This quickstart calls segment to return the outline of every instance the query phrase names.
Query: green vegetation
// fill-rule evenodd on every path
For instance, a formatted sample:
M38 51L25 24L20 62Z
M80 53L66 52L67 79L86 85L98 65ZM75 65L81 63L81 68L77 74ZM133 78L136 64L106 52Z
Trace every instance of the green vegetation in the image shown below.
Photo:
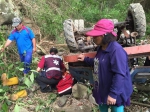
M25 11L29 13L26 13L23 15L28 16L34 20L40 27L44 36L48 36L50 39L55 40L56 40L57 43L62 42L63 38L62 31L63 33L63 21L67 19L84 19L86 25L89 26L90 26L99 20L99 19L104 18L117 19L120 21L124 21L126 17L127 10L130 3L130 0L116 0L115 2L103 0L59 0L55 0L49 1L45 0L41 1L42 0L37 0L35 1L27 1L31 4L27 6L31 6L33 7L28 7Z
M50 0L52 1L45 0L41 1L41 0L32 1L28 0L28 4L25 11L24 10L23 16L27 16L31 18L37 23L40 28L42 32L43 37L47 37L51 40L55 41L57 43L64 43L63 30L63 24L64 20L69 19L84 19L86 28L87 27L90 27L101 18L118 19L119 22L121 22L125 20L127 16L127 11L130 3L131 3L135 0L118 0L114 1L100 0ZM147 16L147 22L150 20L148 11L146 14ZM149 30L150 29L148 25L147 30Z
M147 26L146 34L149 38L150 36L150 12L149 10L146 14Z

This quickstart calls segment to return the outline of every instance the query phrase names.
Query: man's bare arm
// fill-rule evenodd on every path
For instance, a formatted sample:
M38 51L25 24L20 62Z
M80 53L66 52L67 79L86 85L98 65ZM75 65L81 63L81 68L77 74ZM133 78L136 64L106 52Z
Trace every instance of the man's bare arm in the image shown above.
M6 49L5 48L9 46L12 41L8 39L5 44L3 48L2 46L1 52L2 52Z
M33 47L33 54L36 50L36 42L35 38L32 39Z

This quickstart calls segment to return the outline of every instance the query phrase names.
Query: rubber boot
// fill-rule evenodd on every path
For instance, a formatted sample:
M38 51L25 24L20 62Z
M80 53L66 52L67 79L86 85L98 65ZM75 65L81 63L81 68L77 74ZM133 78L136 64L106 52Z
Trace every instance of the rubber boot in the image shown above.
M18 77L13 77L8 79L7 76L6 72L5 74L4 72L1 77L2 82L3 86L8 86L15 85L19 83L19 81Z
M22 98L27 96L28 95L27 90L22 90L16 93L11 96L11 100L15 101L19 98Z
M2 81L3 86L10 86L15 85L19 83L19 81L18 77L12 77L14 78L10 78Z

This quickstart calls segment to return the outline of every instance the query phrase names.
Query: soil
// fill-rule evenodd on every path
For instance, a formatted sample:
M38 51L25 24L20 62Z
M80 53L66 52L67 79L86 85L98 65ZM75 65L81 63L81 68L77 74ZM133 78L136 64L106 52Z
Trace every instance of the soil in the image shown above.
M10 111L8 112L12 112L12 111L14 108L15 104L18 104L21 108L22 109L18 112L35 112L37 109L37 112L53 112L53 109L51 108L52 104L56 99L58 97L57 92L56 90L53 90L53 92L47 93L42 93L39 89L34 92L32 92L25 98L18 99L18 101L17 101L10 107ZM127 107L125 107L125 112L150 112L150 102L148 98L149 98L150 92L145 93L143 92L138 92L138 93L134 91L131 98L131 105ZM95 108L97 107L92 107Z

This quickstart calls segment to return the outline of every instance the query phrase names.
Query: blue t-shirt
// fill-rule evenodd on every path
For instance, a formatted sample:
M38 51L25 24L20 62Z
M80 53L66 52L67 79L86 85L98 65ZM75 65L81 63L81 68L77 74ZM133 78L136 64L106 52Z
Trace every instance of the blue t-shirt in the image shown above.
M8 39L12 41L16 41L17 46L19 54L22 54L28 51L32 51L33 49L33 45L32 40L35 36L32 30L28 27L23 26L21 31L13 30L10 35Z

